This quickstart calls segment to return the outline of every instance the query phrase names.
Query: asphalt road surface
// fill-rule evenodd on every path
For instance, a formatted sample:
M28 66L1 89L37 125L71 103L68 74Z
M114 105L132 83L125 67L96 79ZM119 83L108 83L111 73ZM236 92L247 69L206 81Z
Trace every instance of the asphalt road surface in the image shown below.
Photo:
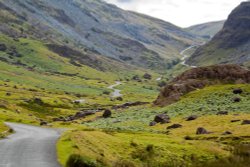
M112 94L111 95L112 98L114 98L122 96L122 94L120 92L122 91L118 89L115 89L115 87L121 85L122 83L118 81L113 85L109 86L108 88L113 90Z
M10 123L5 123L9 126L15 130L15 133L9 136L5 139L0 140L0 167L61 167L57 161L56 150L56 142L60 135L60 131L53 129L49 129L20 124Z

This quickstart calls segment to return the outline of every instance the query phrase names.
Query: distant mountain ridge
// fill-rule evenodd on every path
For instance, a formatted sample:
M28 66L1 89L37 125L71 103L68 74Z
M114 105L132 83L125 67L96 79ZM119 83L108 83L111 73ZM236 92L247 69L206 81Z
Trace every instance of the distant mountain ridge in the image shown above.
M231 63L244 65L250 67L250 9L250 2L248 1L246 2L242 2L237 8L232 11L224 25L223 29L218 33L214 37L210 42L196 50L196 51L187 62L192 65L200 65L223 64L229 64Z
M40 40L66 45L72 46L78 49L87 50L96 54L110 58L122 62L146 68L155 69L162 69L170 62L177 59L179 51L185 47L199 40L196 36L191 34L176 26L170 23L165 22L161 20L140 14L123 10L113 5L104 2L100 0L47 0L0 0L0 7L2 11L0 14L8 18L7 20L1 20L0 31L4 33L15 37L30 36L34 37ZM10 26L12 20L19 28Z
M209 39L211 38L222 29L225 22L224 20L220 21L217 21L204 23L202 24L194 25L190 27L186 28L187 31L199 36L203 37L204 38Z

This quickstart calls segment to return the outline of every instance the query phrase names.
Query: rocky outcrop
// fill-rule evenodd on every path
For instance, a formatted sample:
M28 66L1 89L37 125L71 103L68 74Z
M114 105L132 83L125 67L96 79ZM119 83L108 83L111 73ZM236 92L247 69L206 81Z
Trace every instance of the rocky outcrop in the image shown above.
M155 100L154 104L162 106L168 105L178 101L182 95L184 95L188 93L197 89L201 89L205 87L206 86L218 84L229 84L235 83L233 84L242 83L250 83L250 71L240 66L236 65L214 65L212 66L195 68L187 71L177 77L164 87L161 92L157 99Z

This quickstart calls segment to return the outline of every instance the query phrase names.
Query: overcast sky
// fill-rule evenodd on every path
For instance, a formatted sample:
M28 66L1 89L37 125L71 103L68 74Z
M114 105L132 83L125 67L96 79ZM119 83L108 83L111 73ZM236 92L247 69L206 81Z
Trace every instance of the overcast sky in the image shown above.
M168 21L176 25L183 27L188 27L188 26L206 22L213 21L223 20L227 18L227 17L233 9L243 1L247 0L103 0L116 5L124 9L146 14L158 18Z

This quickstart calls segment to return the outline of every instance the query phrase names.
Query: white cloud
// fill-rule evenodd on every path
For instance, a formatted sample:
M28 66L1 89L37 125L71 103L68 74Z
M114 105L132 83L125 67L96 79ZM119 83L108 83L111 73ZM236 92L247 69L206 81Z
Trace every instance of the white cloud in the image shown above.
M172 23L182 27L186 27L192 25L206 22L226 19L232 10L244 0L105 0L106 2L114 4L126 10L130 10L145 14L168 21Z

